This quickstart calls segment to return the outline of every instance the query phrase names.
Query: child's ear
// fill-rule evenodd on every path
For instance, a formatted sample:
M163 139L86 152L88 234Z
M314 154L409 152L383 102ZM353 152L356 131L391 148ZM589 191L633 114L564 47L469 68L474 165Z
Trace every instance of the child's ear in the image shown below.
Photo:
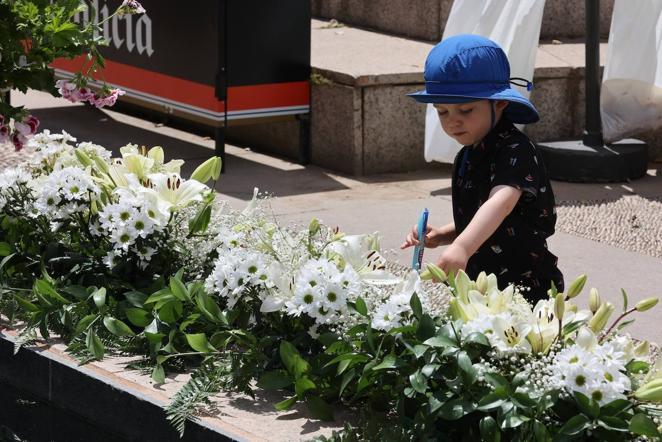
M509 101L503 100L497 100L495 105L497 110L502 110L506 108L509 105Z

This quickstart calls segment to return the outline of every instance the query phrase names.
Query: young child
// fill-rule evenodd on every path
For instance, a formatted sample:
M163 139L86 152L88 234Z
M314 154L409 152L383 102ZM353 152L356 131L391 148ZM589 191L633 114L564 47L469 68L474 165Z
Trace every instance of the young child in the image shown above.
M494 41L475 35L460 35L446 39L434 47L428 56L425 67L425 90L408 95L422 103L432 103L438 112L443 130L464 146L455 158L452 183L453 223L440 227L428 227L425 238L425 247L448 245L436 264L447 272L463 269L473 280L482 271L496 274L501 289L511 283L531 288L524 296L534 302L547 297L547 291L553 282L559 290L563 290L563 277L557 266L557 258L547 249L546 238L554 233L556 218L554 197L546 171L533 143L512 123L527 124L540 120L537 111L529 101L509 85L524 82L530 91L531 83L523 79L510 77L510 65L504 52ZM400 248L418 244L418 233L415 225Z

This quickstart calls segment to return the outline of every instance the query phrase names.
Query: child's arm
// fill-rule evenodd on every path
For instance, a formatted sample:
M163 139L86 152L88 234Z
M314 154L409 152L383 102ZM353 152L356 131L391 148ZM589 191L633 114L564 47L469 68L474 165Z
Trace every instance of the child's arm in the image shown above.
M428 226L425 237L425 248L434 248L443 245L451 244L457 237L454 223L450 223L438 228ZM414 225L403 243L400 247L402 249L413 246L418 245L418 238L417 225Z
M448 273L460 269L464 270L468 260L478 249L494 232L516 205L523 191L507 185L500 185L493 188L488 199L478 210L466 228L443 253L437 263L438 266Z

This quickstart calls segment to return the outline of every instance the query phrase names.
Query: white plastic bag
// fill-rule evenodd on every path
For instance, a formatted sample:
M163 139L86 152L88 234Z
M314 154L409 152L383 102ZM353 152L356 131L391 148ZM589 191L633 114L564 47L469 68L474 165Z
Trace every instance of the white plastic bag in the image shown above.
M609 143L642 132L662 127L662 0L615 0L601 93L601 113L604 139Z
M532 80L545 0L455 0L444 31L443 38L461 34L477 34L491 39L502 47L509 59L511 68L511 77L520 77ZM432 105L428 105L426 115L425 148L425 158L427 162L435 161L452 163L461 146L454 140L444 133L441 127L437 113ZM526 88L516 87L524 96L529 97Z

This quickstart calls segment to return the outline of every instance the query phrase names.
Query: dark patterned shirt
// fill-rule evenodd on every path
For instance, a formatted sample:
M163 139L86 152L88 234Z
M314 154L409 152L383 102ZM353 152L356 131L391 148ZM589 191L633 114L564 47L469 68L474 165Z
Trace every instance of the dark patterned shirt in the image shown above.
M563 290L563 277L557 266L557 258L547 248L546 238L554 233L556 219L555 200L546 170L533 143L506 118L502 118L478 146L464 146L456 157L453 175L452 192L453 212L456 231L458 235L466 228L480 207L489 197L490 191L497 185L507 185L522 190L522 194L514 209L504 220L491 237L486 240L468 261L466 272L474 280L481 271L496 274L501 289L511 283L531 287L530 291L523 294L531 301L545 298L553 281L559 291Z

